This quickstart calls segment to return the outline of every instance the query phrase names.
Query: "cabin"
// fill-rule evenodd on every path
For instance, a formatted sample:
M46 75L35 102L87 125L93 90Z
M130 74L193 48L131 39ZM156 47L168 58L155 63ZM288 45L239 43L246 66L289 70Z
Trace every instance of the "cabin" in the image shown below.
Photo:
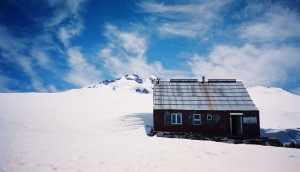
M169 81L157 81L154 86L153 101L153 132L186 132L199 133L210 136L226 136L249 137L260 137L260 125L259 110L253 102L244 85L242 82L234 79L210 79L206 81L204 78L200 81L193 79L172 79Z

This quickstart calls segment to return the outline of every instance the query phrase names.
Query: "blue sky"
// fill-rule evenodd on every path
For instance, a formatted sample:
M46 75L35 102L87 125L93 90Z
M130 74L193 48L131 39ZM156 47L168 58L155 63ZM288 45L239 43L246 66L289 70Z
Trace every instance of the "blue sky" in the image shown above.
M32 0L0 0L0 92L54 92L83 87L107 79L113 79L133 72L145 78L153 74L163 79L176 78L200 78L204 76L208 78L235 78L244 81L247 87L259 85L280 87L300 95L300 1L283 0L279 1L209 0L145 1L139 0Z

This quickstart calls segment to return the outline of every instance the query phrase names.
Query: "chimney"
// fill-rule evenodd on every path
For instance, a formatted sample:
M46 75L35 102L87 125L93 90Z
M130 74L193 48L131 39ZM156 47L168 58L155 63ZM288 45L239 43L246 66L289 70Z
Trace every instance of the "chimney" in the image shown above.
M156 83L154 84L159 85L160 78L157 78L156 81Z
M203 76L202 79L202 83L206 82L205 81L205 76Z

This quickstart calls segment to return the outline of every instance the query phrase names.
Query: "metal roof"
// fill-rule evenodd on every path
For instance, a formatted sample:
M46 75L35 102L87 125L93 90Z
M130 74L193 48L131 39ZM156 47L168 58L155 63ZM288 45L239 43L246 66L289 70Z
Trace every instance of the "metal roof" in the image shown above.
M186 83L191 82L195 82L199 81L196 79L171 79L170 82L185 82Z
M181 80L161 81L155 84L154 89L154 109L165 109L188 110L258 110L247 91L244 85L241 81L231 80L209 80L208 82L204 82L192 80L194 82L182 82ZM186 81L191 81L189 80L183 80Z

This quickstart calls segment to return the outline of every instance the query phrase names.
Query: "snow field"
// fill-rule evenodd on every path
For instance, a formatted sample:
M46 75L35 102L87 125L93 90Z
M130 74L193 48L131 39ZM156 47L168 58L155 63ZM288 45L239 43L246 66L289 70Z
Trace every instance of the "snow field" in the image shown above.
M292 94L279 88L269 88L259 86L253 87L247 89L253 100L256 105L260 111L261 123L261 127L264 128L280 129L285 128L300 128L300 96Z
M148 137L145 132L145 125L152 125L152 95L127 92L115 92L111 90L105 91L101 88L89 89L88 88L60 93L22 93L0 94L0 171L26 171L112 171L183 171L187 170L200 171L300 171L300 150L294 149L252 145L238 145L204 141L181 139L171 139L155 137ZM262 113L262 120L268 120L267 114ZM272 125L262 121L261 125L271 127ZM297 115L293 120L299 119ZM254 102L258 102L254 96Z

